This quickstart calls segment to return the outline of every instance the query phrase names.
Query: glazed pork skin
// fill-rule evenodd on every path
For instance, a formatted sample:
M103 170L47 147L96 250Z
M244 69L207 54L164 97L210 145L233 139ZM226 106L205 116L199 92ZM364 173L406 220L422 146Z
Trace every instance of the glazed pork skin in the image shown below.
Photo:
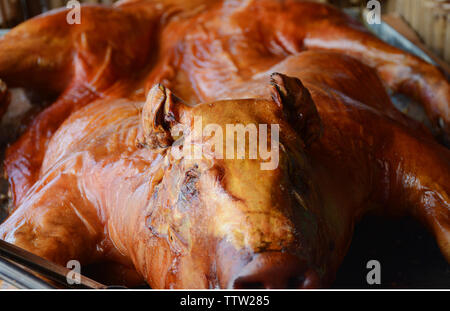
M78 259L84 264L111 262L133 269L154 288L206 288L223 287L244 288L329 287L348 248L355 222L368 211L376 209L387 214L411 214L424 223L433 233L444 255L450 260L449 235L449 151L438 143L422 126L404 116L392 106L384 85L413 96L421 101L433 122L436 136L445 138L448 115L449 83L436 68L379 41L332 7L304 2L266 1L203 1L200 7L192 8L176 1L126 1L112 9L85 6L86 19L81 28L71 28L62 22L64 11L33 19L14 30L0 44L0 76L6 83L36 89L43 88L34 77L47 74L50 87L45 91L62 93L57 102L40 114L22 137L7 150L6 167L12 188L15 210L0 227L0 237L55 262L65 265L68 260ZM185 141L172 136L171 129L178 125L190 134L195 116L201 116L205 124L280 124L280 166L268 172L260 169L261 159L173 159L171 151ZM40 61L53 66L41 66L4 52L15 47L22 54L43 44L43 35L58 28L66 28L67 32L55 32L63 39L47 45ZM26 35L34 37L18 49L15 38ZM100 20L104 23L95 36L89 32ZM209 136L196 143L207 146L211 143ZM56 57L59 53L70 55L69 60Z

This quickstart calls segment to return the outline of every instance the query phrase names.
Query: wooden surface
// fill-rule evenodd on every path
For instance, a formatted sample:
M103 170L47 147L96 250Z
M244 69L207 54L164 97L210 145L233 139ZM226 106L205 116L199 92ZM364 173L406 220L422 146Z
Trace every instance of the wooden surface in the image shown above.
M414 29L427 47L448 63L450 62L450 1L446 0L389 0L384 8L386 13L395 13L401 16L412 29Z
M398 15L394 14L387 14L382 17L383 21L388 24L397 31L410 41L415 45L421 49L431 58L444 70L448 73L450 73L450 67L448 63L443 60L434 53L425 45L415 31L405 22L403 18Z

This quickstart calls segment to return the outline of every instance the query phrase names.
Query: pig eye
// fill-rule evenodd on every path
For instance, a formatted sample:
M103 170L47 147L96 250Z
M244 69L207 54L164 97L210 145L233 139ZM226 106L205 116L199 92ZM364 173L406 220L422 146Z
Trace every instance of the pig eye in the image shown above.
M303 178L302 173L300 170L295 170L290 174L290 178L292 183L301 195L307 192L307 184Z
M297 159L289 152L287 152L287 167L289 179L292 184L295 188L296 190L299 194L303 194L307 192L308 188L308 183L305 179L304 177L305 175L302 168L299 164Z

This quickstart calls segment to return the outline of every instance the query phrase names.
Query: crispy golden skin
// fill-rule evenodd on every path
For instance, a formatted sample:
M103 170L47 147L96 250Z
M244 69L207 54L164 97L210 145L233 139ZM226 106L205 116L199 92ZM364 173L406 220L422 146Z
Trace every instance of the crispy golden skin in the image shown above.
M449 190L450 154L424 127L401 114L391 103L384 85L420 100L432 122L434 134L445 142L448 138L450 85L438 69L373 37L355 22L330 6L306 2L284 1L152 1L121 1L115 8L83 7L81 25L67 25L64 10L26 21L0 40L0 77L10 86L20 86L47 94L59 94L58 100L37 116L24 135L7 150L5 165L12 191L15 210L0 227L0 237L61 265L74 258L85 264L118 263L125 272L133 270L154 288L268 287L326 287L332 281L350 243L354 223L369 210L377 209L388 214L412 214L432 231L445 257L450 261L450 207ZM188 140L195 116L202 116L204 124L280 124L280 157L277 169L260 170L261 159L174 158L172 152ZM184 138L174 137L171 131L176 125L186 130ZM196 143L204 147L211 145L211 137L205 137Z

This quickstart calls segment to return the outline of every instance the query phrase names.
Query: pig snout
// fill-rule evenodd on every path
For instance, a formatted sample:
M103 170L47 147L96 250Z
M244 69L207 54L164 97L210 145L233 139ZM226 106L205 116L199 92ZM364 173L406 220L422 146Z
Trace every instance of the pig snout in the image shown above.
M278 288L289 289L316 288L320 286L318 276L316 272L307 268L306 262L301 260L295 256L286 253L276 252L258 253L231 279L229 286L235 289L259 289L261 288L270 289Z

